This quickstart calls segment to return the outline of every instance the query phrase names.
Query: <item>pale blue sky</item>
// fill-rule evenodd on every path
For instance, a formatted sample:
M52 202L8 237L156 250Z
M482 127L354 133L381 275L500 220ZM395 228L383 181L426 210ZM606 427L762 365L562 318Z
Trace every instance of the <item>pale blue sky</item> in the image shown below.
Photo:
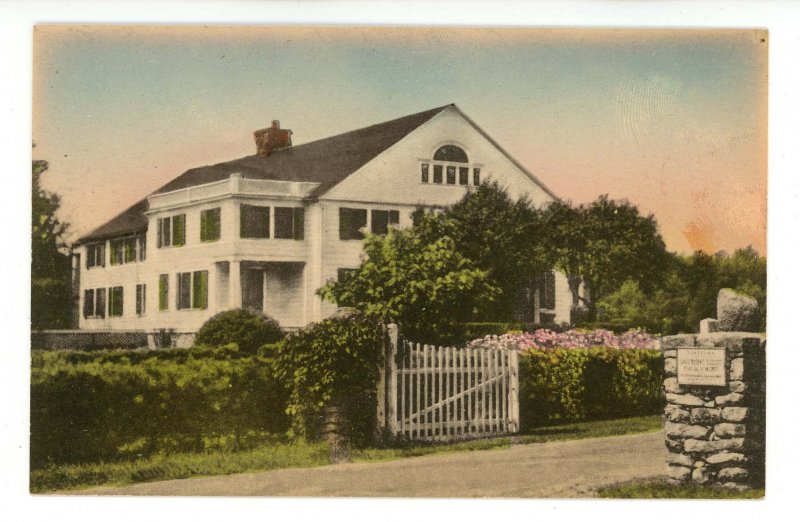
M52 163L45 185L63 195L64 217L72 222L75 234L84 233L189 168L253 153L252 131L276 119L294 131L293 140L297 144L454 102L562 198L581 204L605 193L637 203L646 212L655 212L669 247L680 251L729 249L750 244L764 252L766 209L766 54L765 33L752 31L710 31L448 30L221 29L39 27L34 36L34 155Z

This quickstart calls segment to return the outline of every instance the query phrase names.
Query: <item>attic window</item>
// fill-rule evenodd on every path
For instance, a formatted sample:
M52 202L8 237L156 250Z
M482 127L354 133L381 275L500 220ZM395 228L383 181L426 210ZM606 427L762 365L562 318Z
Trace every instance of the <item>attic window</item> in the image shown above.
M432 160L423 160L420 164L420 182L424 184L472 186L478 186L480 182L481 164L469 163L467 154L463 149L455 145L445 145L436 149Z
M434 161L441 161L461 163L468 163L468 157L464 150L454 145L444 145L436 151L433 157Z

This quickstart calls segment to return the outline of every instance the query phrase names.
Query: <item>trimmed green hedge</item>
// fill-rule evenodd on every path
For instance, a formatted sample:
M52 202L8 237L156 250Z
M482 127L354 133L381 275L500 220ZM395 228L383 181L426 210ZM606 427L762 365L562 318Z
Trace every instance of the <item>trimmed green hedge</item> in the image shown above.
M663 378L663 365L660 351L637 349L599 348L577 349L559 348L554 349L522 351L520 355L520 413L522 430L564 422L595 420L654 414L663 410L662 382Z
M179 451L200 451L208 449L244 449L289 429L289 420L285 413L288 394L273 378L272 359L264 355L248 355L230 347L212 349L178 349L157 351L121 350L106 352L33 352L31 382L31 467L35 469L51 463L83 463L113 460Z

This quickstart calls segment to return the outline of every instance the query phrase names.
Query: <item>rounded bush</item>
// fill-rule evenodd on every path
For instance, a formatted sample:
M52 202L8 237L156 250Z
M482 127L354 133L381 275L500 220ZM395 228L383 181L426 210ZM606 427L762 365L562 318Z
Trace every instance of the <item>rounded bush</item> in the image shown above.
M262 345L274 343L282 339L285 334L274 319L252 311L241 309L236 309L218 313L207 320L196 334L195 343L199 345L220 346L232 343L236 343L241 351L254 354Z

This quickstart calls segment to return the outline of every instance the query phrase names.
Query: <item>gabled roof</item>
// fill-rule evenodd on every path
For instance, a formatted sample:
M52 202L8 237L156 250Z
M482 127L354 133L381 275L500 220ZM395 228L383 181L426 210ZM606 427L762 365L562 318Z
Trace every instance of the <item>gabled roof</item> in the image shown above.
M240 173L243 178L286 181L313 182L320 184L309 196L314 197L320 196L433 117L452 105L451 104L309 143L277 150L268 156L253 155L222 163L190 169L154 192L158 194L227 179L233 173ZM80 238L76 244L147 230L147 219L144 213L149 206L146 199L136 204L98 228Z
M275 150L268 156L252 155L226 162L190 169L157 190L152 194L158 194L227 179L232 173L240 173L243 178L254 179L320 183L308 197L319 197L438 114L451 107L536 184L554 199L559 199L546 186L507 152L481 128L455 106L451 104L301 145ZM148 199L144 199L78 240L77 244L145 231L148 223L145 213L149 207Z
M397 119L300 145L277 150L266 157L255 155L213 165L191 169L159 189L154 193L162 193L225 179L235 172L240 172L243 178L321 183L310 196L320 196L434 116L449 106L444 106Z

